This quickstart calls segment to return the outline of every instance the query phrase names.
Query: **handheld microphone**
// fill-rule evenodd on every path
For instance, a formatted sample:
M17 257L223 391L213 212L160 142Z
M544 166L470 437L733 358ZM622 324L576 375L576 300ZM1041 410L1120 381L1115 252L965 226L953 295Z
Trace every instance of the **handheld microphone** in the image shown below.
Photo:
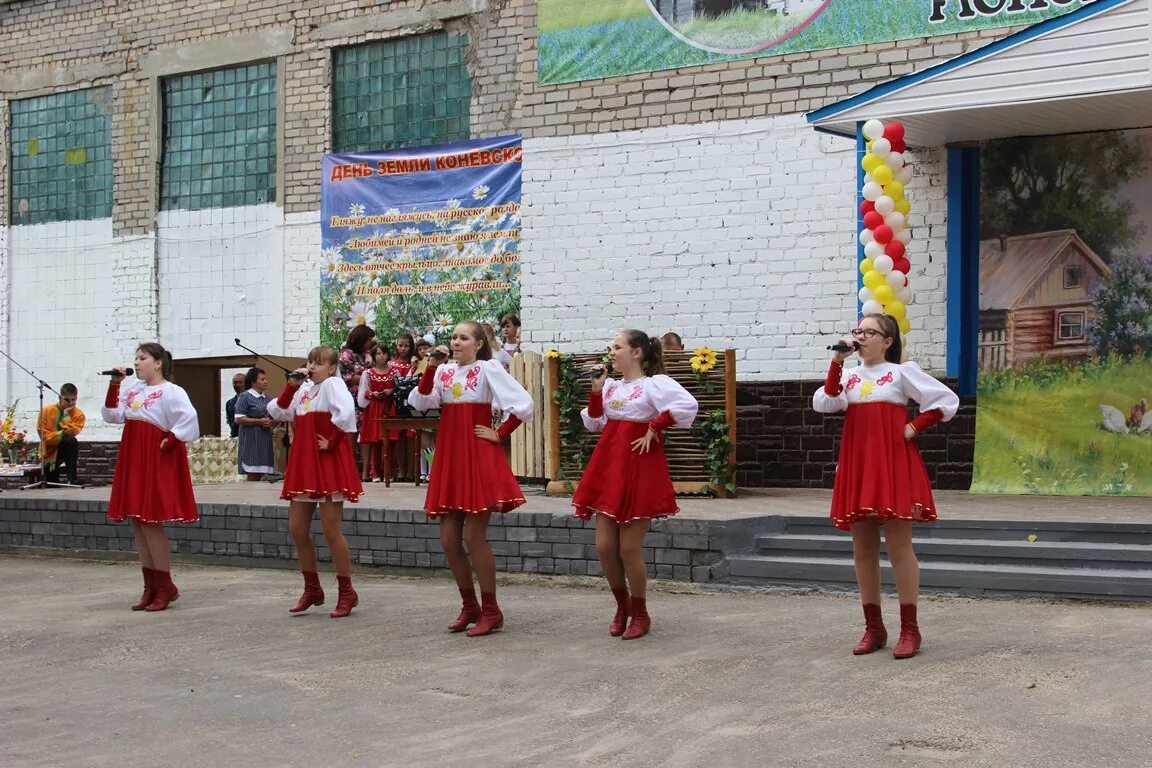
M833 345L826 347L826 349L843 353L858 351L860 347L860 342L853 341L851 346L839 342Z
M112 369L101 371L99 375L106 375L108 376L121 375L120 371ZM125 368L128 372L132 372L134 368L132 365L126 365Z
M593 368L583 370L576 373L574 377L578 380L588 378L598 378L602 372L609 374L613 373L613 368L610 362L607 364L594 366Z
M432 359L441 360L446 358L447 356L445 353L439 350L434 350L429 353L429 357Z

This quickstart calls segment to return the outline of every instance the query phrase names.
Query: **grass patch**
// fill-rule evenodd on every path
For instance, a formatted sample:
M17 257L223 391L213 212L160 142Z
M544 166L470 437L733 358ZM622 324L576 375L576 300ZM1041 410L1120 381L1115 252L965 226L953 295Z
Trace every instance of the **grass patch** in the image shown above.
M760 46L785 35L807 20L811 16L784 15L765 10L757 11L737 10L712 18L704 17L688 22L675 25L677 30L691 41L708 47L724 49L738 49Z
M1109 404L1126 414L1133 403L1144 397L1152 398L1152 360L1094 361L1077 367L1043 362L1025 368L1014 378L1002 373L985 376L978 397L973 493L1045 494L1050 495L1152 495L1152 435L1119 435L1101 430L1099 404Z
M650 10L645 0L538 0L538 25L540 32L549 32L557 30L591 26L609 22L650 15Z

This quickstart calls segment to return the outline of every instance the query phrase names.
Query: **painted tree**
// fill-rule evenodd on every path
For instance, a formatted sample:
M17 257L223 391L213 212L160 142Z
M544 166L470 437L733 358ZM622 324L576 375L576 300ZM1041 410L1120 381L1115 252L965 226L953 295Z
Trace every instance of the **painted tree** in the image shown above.
M1095 320L1088 330L1088 334L1099 355L1117 354L1127 358L1152 355L1152 256L1141 258L1121 258L1114 264L1112 274L1098 284L1093 295L1093 307L1095 311Z

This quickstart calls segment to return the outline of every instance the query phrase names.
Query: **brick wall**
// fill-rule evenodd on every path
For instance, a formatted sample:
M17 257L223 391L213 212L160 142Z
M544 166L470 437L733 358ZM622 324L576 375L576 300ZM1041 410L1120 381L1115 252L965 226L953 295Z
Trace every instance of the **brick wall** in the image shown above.
M0 497L0 550L51 549L83 554L131 556L134 548L130 525L109 522L106 502L33 499L9 494ZM265 563L295 569L295 556L288 531L287 506L200 504L201 519L198 524L168 526L173 551L190 560L231 565ZM493 517L488 533L499 571L553 574L601 575L593 523L581 521L568 514L514 512ZM422 510L386 510L357 507L347 509L343 527L354 561L362 565L433 569L445 569L438 523L430 522ZM650 576L681 581L708 582L719 573L725 551L749 522L734 523L671 519L655 522L643 545ZM320 559L329 560L327 548L318 546ZM312 533L323 532L317 520ZM325 541L317 535L317 545Z
M737 407L737 483L739 487L788 487L829 488L833 485L844 417L817 413L811 407L812 394L823 384L823 380L763 382L739 385L740 399L752 403ZM976 426L975 397L965 397L952 420L938 425L917 438L933 488L966 490L971 485ZM955 381L948 384L955 390Z
M119 448L119 442L81 442L78 463L78 479L87 486L104 486L111 485L115 469L115 463ZM29 480L21 477L0 478L0 489L12 490L28 484ZM62 490L62 494L67 494L67 490Z

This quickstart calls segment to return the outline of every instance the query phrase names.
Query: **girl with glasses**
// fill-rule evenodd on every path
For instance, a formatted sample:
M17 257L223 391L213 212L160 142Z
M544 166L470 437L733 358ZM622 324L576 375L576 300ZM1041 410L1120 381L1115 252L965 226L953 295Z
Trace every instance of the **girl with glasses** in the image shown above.
M883 648L888 638L881 616L880 531L882 527L900 601L901 633L892 655L898 659L913 657L922 643L917 621L919 570L912 544L912 523L938 519L925 466L914 441L917 434L939 422L953 418L960 403L955 393L911 362L901 362L902 344L897 320L885 314L869 314L851 334L855 344L842 340L847 347L854 347L862 365L846 369L842 363L851 352L834 352L824 387L814 392L813 407L819 413L846 412L833 494L831 516L837 528L851 532L856 575L861 594L866 626L865 634L852 651L858 656ZM915 420L908 420L908 401L919 404L920 414Z

